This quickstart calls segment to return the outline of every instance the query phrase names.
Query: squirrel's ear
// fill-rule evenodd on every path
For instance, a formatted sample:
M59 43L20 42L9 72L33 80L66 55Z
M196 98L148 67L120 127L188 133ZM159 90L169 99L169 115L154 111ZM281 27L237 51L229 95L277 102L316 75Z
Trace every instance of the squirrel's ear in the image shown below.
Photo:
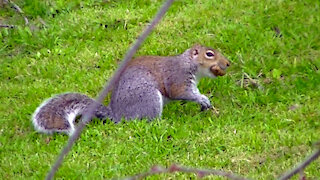
M192 55L191 53L192 58L194 58L198 56L199 54L199 50L197 49L192 49Z
M201 46L198 44L194 45L191 49L191 56L192 58L196 58L199 54Z

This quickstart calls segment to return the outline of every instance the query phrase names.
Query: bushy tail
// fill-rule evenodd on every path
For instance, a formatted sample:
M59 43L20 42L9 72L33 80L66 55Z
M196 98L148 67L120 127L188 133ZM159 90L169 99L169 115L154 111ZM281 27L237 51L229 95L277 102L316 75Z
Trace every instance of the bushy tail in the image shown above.
M66 133L70 135L75 131L74 123L75 119L79 116L83 115L87 111L90 105L98 103L98 108L94 112L94 117L101 119L112 118L112 112L110 107L97 102L93 99L92 99L85 95L77 93L67 93L63 94L60 94L46 100L37 108L32 117L32 121L35 128L38 132L42 132L50 134L56 132L61 132Z

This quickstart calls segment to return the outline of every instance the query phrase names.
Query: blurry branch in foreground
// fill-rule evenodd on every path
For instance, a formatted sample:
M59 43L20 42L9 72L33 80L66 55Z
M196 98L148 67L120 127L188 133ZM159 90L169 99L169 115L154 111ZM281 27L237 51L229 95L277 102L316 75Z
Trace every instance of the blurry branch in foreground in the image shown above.
M171 173L178 172L193 173L197 175L200 178L210 175L224 176L232 180L249 180L249 179L242 177L238 176L238 175L228 172L221 171L219 170L201 169L186 167L174 164L169 167L170 168L166 168L159 166L153 166L148 172L142 173L129 177L124 178L120 178L120 179L125 180L133 180L142 179L148 176L149 176L162 173Z
M167 173L182 172L187 173L191 173L196 174L198 178L200 178L211 175L222 176L232 180L249 180L248 178L242 177L236 174L219 170L209 169L202 169L187 167L182 166L174 164L169 167L170 168L165 168L161 166L153 166L149 171L142 173L137 174L133 176L122 178L119 179L124 180L136 180L145 178L156 174ZM291 170L287 172L281 177L277 180L287 180L299 173L300 175L300 180L305 180L306 178L305 173L304 175L304 170L309 164L317 159L320 155L320 141L316 143L315 144L316 150L303 161L294 168Z
M293 176L298 173L300 173L300 179L305 179L305 177L303 171L309 164L317 159L320 155L320 141L318 141L315 145L316 150L310 155L302 162L296 166L296 167L289 171L279 178L279 180L285 180L289 179Z
M161 7L149 25L147 25L145 29L128 50L121 64L118 68L115 73L107 83L99 94L97 98L97 102L101 103L103 100L111 90L114 83L118 81L121 74L140 46L159 22L165 14L173 2L175 0L166 0ZM73 145L79 137L86 124L90 122L92 117L93 117L94 111L97 107L98 103L94 103L89 106L87 111L82 117L82 119L76 129L72 136L71 135L65 147L61 151L56 161L51 168L47 175L46 179L49 180L53 179L54 175L61 165L65 156L69 153Z

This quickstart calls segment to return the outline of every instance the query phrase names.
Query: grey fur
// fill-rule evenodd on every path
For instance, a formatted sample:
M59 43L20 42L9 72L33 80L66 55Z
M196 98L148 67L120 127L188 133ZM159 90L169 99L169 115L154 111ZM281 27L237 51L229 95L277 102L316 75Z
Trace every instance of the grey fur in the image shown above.
M193 54L193 49L189 49L179 56L163 57L147 56L143 57L144 62L140 63L140 59L138 59L128 66L121 74L118 81L113 86L110 105L106 107L101 103L95 113L95 117L102 119L108 118L117 124L123 118L127 120L145 118L151 120L155 118L161 117L164 100L186 100L196 102L200 104L202 110L207 109L212 107L208 98L200 93L196 84L201 77L215 77L208 68L199 65L197 58L197 54ZM33 116L33 123L38 131L47 133L58 132L64 132L72 135L74 128L73 122L76 116L84 114L90 104L97 103L96 101L84 95L76 93L66 93L54 97L48 100L38 107ZM225 63L230 63L226 59Z

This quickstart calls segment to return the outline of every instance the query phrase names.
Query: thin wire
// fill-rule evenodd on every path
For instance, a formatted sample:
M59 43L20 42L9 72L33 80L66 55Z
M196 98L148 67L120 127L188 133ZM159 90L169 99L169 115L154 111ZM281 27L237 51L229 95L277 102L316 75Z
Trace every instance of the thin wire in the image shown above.
M135 42L134 44L129 50L123 60L122 63L111 79L105 86L103 90L100 93L97 99L96 100L101 103L111 89L112 85L116 82L117 82L120 77L121 72L122 73L126 66L129 60L131 60L133 56L137 50L143 42L153 29L159 22L168 9L170 7L174 0L167 0L162 6L161 8L153 19L152 23L146 27L144 31L138 38ZM90 121L93 116L93 112L97 107L98 103L95 103L89 107L87 113L84 114L81 121L80 122L74 133L70 137L67 144L65 146L58 157L55 163L47 175L46 179L51 180L54 176L57 170L58 170L62 163L64 158L68 153L71 149L76 140L78 139L80 135L86 124Z

